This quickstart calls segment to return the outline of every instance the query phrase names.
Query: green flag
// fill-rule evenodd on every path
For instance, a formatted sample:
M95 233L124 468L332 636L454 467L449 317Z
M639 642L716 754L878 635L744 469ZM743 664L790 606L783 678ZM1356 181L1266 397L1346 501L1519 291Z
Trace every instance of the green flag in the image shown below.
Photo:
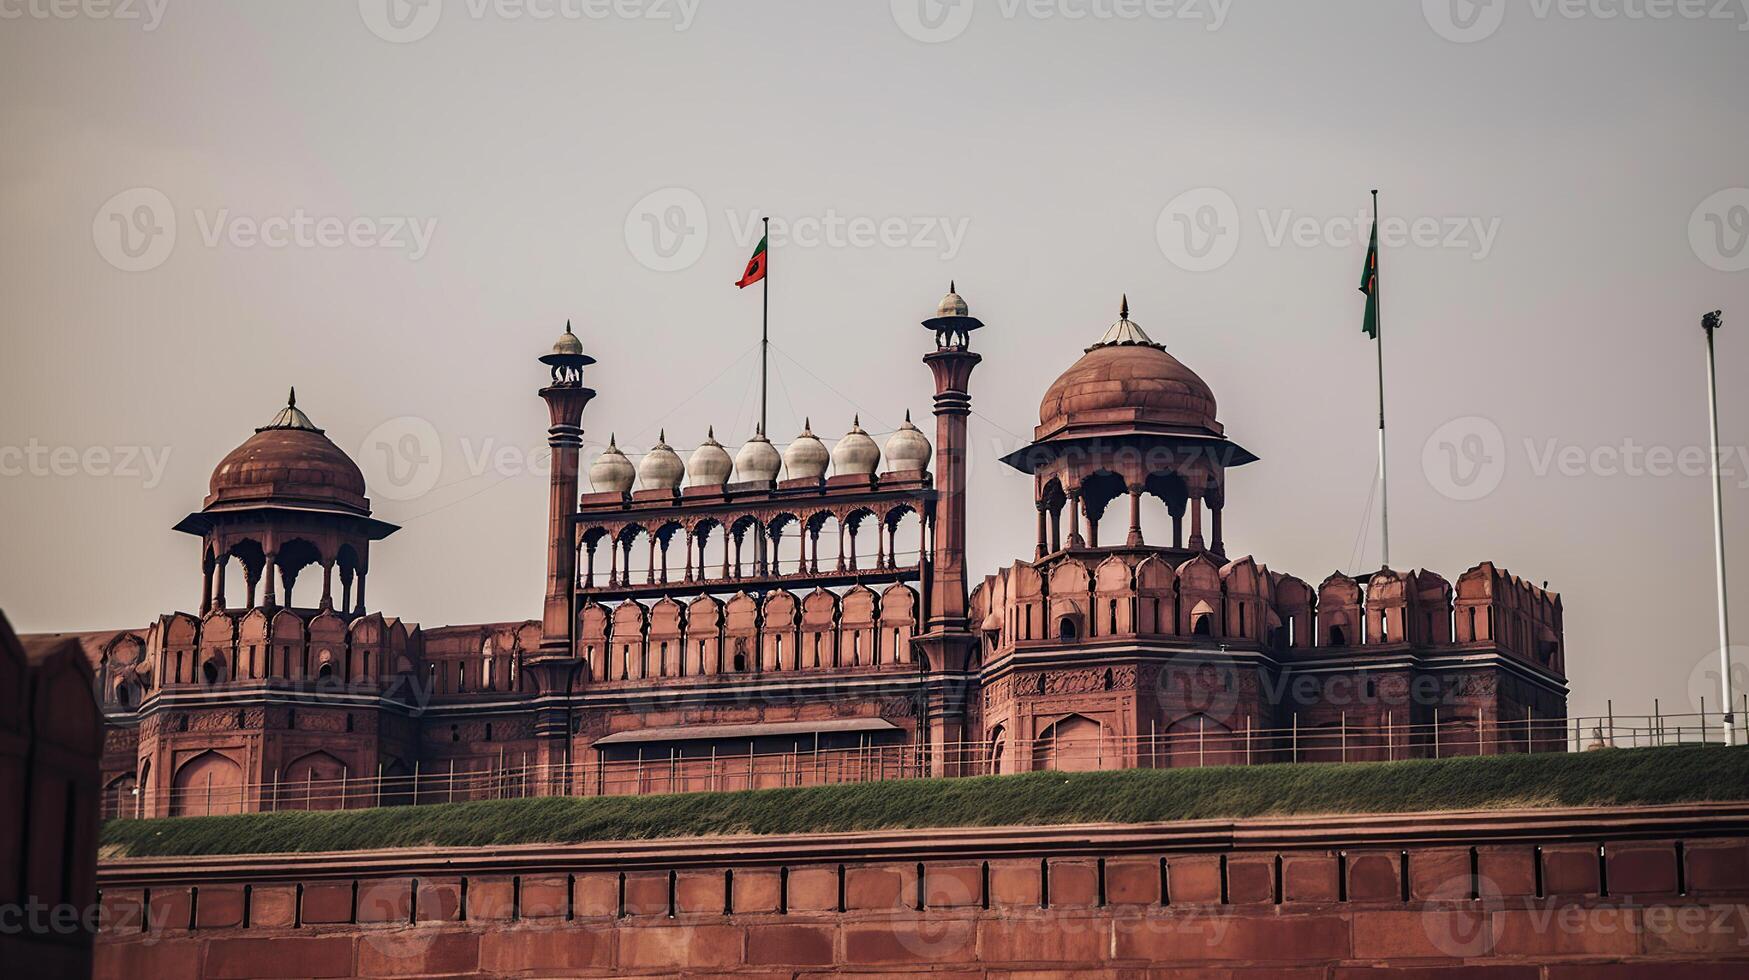
M1373 339L1378 338L1378 223L1375 217L1359 290L1367 296L1363 327L1363 332Z

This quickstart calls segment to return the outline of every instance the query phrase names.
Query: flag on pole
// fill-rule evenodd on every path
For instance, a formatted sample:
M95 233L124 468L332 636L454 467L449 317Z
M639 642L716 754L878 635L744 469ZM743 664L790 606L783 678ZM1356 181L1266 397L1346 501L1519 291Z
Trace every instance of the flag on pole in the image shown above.
M765 278L767 269L767 237L762 237L746 266L743 277L735 284L739 287L744 288Z
M1376 215L1366 256L1359 290L1367 296L1363 325L1363 333L1375 340L1378 336L1378 222Z

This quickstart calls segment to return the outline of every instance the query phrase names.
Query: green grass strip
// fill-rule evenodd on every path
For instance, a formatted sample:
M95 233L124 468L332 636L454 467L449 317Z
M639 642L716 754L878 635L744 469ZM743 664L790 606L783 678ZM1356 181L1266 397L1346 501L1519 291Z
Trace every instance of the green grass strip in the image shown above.
M1378 763L1289 765L1068 773L1041 772L995 777L908 780L738 792L582 798L552 797L325 812L298 812L108 821L101 831L104 857L305 852L428 846L468 846L653 839L744 834L799 834L891 829L1037 825L1100 822L1135 823L1271 816L1672 803L1749 800L1749 748L1693 746Z

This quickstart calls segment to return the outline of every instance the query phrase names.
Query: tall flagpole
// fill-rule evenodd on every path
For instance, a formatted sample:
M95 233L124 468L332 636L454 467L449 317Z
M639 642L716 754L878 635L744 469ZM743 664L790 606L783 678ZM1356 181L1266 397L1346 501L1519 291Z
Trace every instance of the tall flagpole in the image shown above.
M1377 352L1379 408L1378 425L1378 448L1380 483L1383 566L1390 567L1390 545L1388 515L1388 484L1386 464L1386 437L1384 379L1382 355L1382 278L1379 272L1382 247L1375 251L1374 265L1373 296L1375 316L1375 347ZM1375 235L1379 226L1378 189L1373 189L1372 193L1374 208L1374 223Z
M767 435L767 393L769 350L769 270L770 264L769 217L762 218L765 249L765 272L762 278L762 329L761 352L761 391L760 432Z
M1711 458L1717 595L1721 680L1724 710L1722 721L1726 744L1736 744L1736 732L1733 713L1732 670L1727 602L1725 552L1722 511L1722 480L1719 445L1714 335L1722 325L1722 311L1715 311L1703 317L1703 329L1706 333L1710 431L1712 454Z

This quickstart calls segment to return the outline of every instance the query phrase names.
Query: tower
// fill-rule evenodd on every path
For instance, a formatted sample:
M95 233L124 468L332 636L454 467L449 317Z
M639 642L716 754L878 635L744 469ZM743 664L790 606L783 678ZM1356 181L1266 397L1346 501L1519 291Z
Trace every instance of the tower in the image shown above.
M969 375L983 359L969 348L969 332L982 327L952 284L933 317L922 323L935 334L937 349L922 358L932 371L935 386L934 413L936 418L935 465L937 500L934 512L925 624L916 642L929 676L926 682L928 741L932 748L932 775L951 775L959 768L950 747L964 741L966 694L972 679L968 669L979 638L968 628L966 564L966 469L967 417L970 411Z
M551 368L551 383L538 392L549 409L548 443L551 451L547 570L542 622L542 641L536 660L568 660L573 656L571 602L575 565L575 551L572 526L578 499L582 412L597 392L583 385L583 368L595 361L585 353L568 320L564 331L548 353L538 359Z
M593 363L567 321L565 331L540 361L550 367L551 381L538 393L549 409L548 443L550 448L548 550L540 648L525 666L544 694L569 692L577 676L573 631L572 597L574 592L576 553L574 523L579 497L579 468L582 436L581 415L596 391L583 385L583 367ZM566 793L569 756L570 712L563 706L547 706L536 710L534 729L544 793Z

